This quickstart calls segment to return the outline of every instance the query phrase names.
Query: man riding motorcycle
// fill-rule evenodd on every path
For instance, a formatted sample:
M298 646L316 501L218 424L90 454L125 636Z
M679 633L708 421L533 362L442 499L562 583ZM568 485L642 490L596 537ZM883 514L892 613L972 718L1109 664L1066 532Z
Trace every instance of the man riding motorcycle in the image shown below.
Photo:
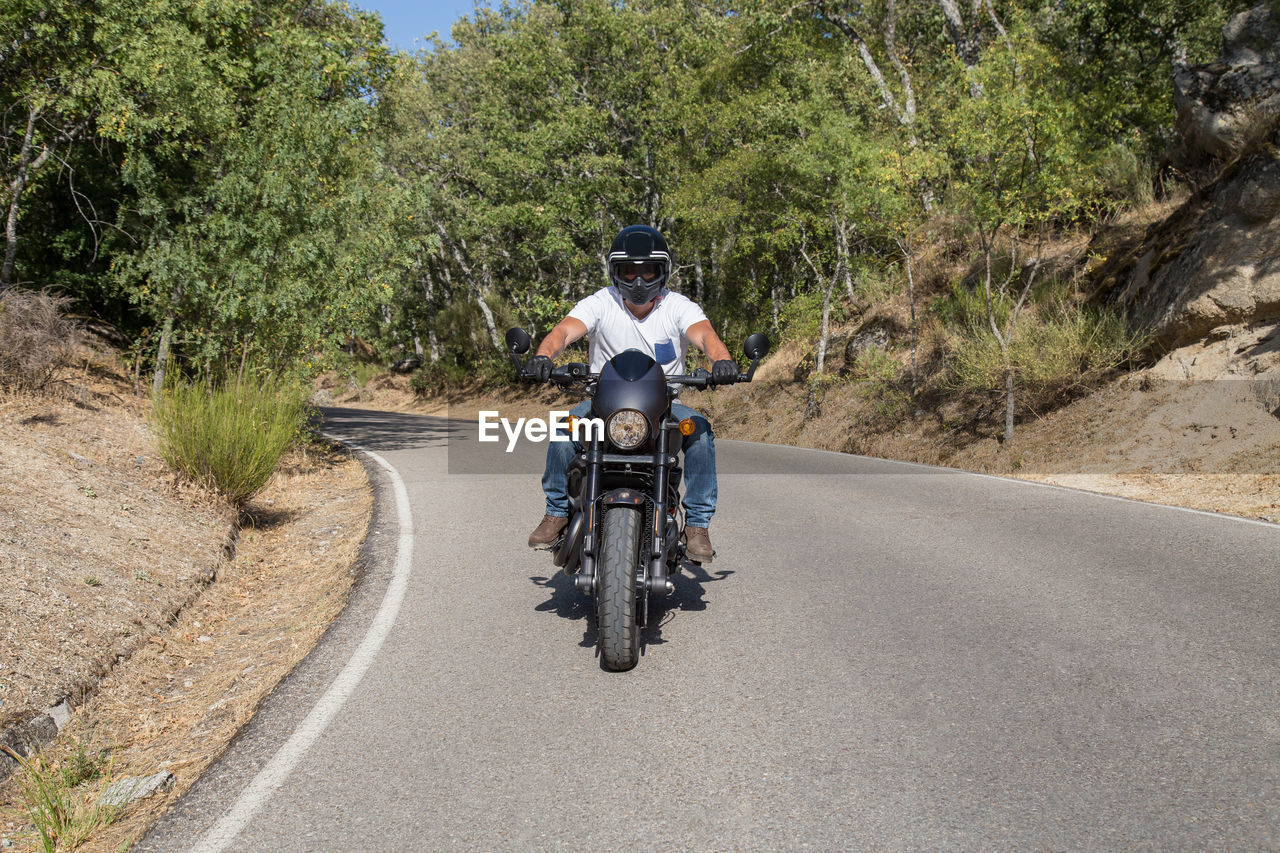
M738 366L699 306L691 300L666 288L673 265L666 241L655 228L635 224L620 231L611 244L607 260L611 284L580 301L544 339L526 368L541 381L549 379L554 359L570 344L587 334L589 342L590 370L598 374L609 359L627 349L637 349L653 357L668 375L684 375L687 346L691 342L713 362L712 377L716 380L738 376ZM695 432L683 438L686 554L696 562L710 562L714 553L707 530L717 502L714 438L707 418L678 402L672 402L672 418L693 420ZM543 547L555 541L568 521L567 467L576 449L570 441L549 442L542 484L546 497L546 514L528 538L529 547ZM572 409L572 416L585 417L591 411L589 399Z

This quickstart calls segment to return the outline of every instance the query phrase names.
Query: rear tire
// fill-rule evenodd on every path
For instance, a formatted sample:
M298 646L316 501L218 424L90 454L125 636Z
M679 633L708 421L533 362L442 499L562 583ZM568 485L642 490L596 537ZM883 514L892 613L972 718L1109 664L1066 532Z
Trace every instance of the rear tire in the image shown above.
M620 671L631 669L638 663L639 647L639 632L636 609L637 556L642 518L642 511L633 507L618 506L607 508L603 516L596 600L597 624L602 663L607 670Z

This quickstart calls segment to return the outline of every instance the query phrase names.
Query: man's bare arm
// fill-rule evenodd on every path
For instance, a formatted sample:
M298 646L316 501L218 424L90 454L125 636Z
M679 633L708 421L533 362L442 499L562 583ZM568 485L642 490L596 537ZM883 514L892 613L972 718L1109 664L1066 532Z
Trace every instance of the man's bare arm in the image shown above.
M694 324L686 332L686 338L704 353L712 363L723 360L731 360L732 356L713 328L709 320L705 320Z
M566 317L544 337L535 354L539 356L546 356L553 359L562 353L567 346L583 337L587 332L587 326L581 321L572 317Z

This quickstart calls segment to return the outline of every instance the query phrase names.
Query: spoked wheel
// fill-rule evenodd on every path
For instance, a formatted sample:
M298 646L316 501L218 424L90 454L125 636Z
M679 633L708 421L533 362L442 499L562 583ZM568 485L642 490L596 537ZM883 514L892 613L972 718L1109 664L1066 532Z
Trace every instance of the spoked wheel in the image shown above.
M596 608L601 656L605 668L616 671L628 670L637 664L639 651L639 631L636 608L637 557L643 514L639 508L617 506L607 508L603 517L600 556L597 566Z

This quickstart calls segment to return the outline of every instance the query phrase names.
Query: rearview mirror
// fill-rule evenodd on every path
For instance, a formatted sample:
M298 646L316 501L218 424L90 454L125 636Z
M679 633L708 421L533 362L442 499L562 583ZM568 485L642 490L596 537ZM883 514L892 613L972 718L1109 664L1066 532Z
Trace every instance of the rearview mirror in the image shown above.
M767 335L760 333L754 333L747 338L744 344L744 351L748 358L753 361L757 361L767 355L771 347L771 343Z
M516 327L510 329L506 332L505 339L506 344L510 352L521 355L525 353L530 349L531 343L530 335L526 331L521 328Z

